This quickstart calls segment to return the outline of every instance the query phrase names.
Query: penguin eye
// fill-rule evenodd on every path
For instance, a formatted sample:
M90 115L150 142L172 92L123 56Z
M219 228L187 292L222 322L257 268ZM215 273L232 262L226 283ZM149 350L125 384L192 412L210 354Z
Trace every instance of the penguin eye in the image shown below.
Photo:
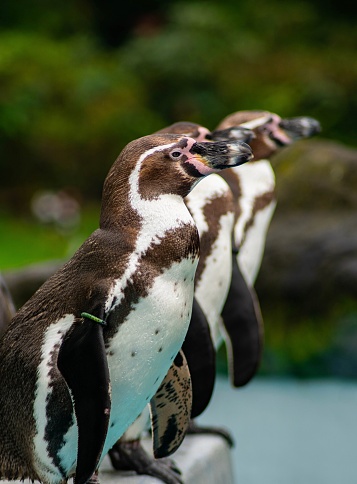
M180 156L181 154L181 153L177 151L172 153L171 152L172 157L175 157L176 158Z
M171 158L176 159L177 159L182 156L182 152L180 151L174 150L176 151L172 151L170 154Z

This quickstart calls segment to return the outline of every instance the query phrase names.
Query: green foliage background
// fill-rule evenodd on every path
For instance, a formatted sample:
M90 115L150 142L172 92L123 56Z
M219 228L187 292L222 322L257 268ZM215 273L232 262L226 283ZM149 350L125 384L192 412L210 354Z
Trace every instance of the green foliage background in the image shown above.
M97 225L102 184L109 168L124 145L133 139L148 134L176 121L189 120L213 128L229 113L243 109L265 109L285 116L312 115L321 122L324 136L356 147L357 77L357 52L356 5L351 1L315 0L261 0L189 1L137 0L133 2L120 2L112 0L18 0L0 2L0 270L15 268L43 259L66 258ZM335 313L301 317L292 327L290 316L295 307L263 307L267 329L263 372L305 376L330 374L357 375L356 342L356 301L341 301ZM66 190L82 204L81 225L72 231L60 231L57 227L40 225L31 218L30 203L34 194L43 189ZM349 367L331 370L332 366L345 365L347 354Z
M312 1L224 1L139 1L131 5L113 1L77 0L69 2L34 0L30 4L24 0L0 4L0 150L1 154L0 203L14 211L26 211L32 194L40 188L74 188L83 199L99 199L103 180L110 165L127 142L178 120L196 121L212 129L226 114L241 109L267 109L285 116L308 115L318 118L324 127L324 136L355 145L355 114L357 110L357 74L355 17L352 4Z

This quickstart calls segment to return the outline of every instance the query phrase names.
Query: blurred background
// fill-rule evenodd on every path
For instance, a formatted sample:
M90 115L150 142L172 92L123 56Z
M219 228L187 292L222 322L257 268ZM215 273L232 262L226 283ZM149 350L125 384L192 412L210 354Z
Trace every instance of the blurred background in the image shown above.
M323 422L341 411L352 420L357 376L357 155L356 121L357 105L357 55L356 5L346 0L233 1L157 1L116 2L112 0L32 1L1 2L0 8L0 268L19 307L48 275L71 254L98 225L102 183L113 161L127 142L180 120L194 121L213 129L226 114L243 109L265 109L285 117L305 115L319 119L323 129L322 135L285 149L271 161L277 176L278 205L268 236L265 255L256 286L265 322L265 350L259 376L243 393L231 391L232 401L248 402L240 417L255 405L256 412L269 412L266 394L296 390L297 399L307 387L312 402L328 401L328 391L310 383L328 379L332 396L346 394L343 405L351 404L350 412L336 408ZM273 483L330 483L320 459L315 459L316 474L274 475ZM342 426L346 448L356 447L356 427ZM243 483L269 482L258 477L249 457ZM246 426L251 435L271 434L272 430ZM334 466L357 474L357 467L340 461ZM285 405L282 399L271 406L283 418ZM225 356L222 348L219 369L223 375L226 371ZM301 416L305 423L311 409L306 408ZM328 460L336 450L322 455ZM284 378L279 387L275 379Z

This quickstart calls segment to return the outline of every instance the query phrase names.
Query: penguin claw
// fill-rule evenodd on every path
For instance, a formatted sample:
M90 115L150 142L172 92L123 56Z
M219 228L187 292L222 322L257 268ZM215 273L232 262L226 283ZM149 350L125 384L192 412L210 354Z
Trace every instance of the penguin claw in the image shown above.
M228 430L220 427L203 427L198 425L192 420L191 420L186 434L192 435L209 434L213 435L217 435L221 437L226 441L230 448L234 447L235 443L234 440Z
M184 484L180 477L181 473L173 460L169 458L155 459L147 454L141 445L139 441L118 441L109 452L109 456L111 463L115 470L131 470L140 475L149 475L157 478L167 484Z
M98 474L96 471L92 476L87 482L86 484L99 484L100 480L99 482Z

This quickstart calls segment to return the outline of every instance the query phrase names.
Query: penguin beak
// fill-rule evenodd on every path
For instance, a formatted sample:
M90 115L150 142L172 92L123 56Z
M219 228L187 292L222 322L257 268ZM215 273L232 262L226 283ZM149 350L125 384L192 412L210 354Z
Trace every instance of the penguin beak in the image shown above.
M249 145L240 141L233 141L225 142L221 141L219 142L211 142L195 143L190 150L190 153L197 156L198 154L202 162L209 168L213 170L219 170L240 165L245 163L253 159L253 152Z
M287 135L291 137L293 140L297 140L303 138L309 137L321 132L321 128L320 124L316 119L309 117L296 117L292 118L287 118L280 120L279 127L285 131Z
M210 138L214 141L228 141L232 140L241 141L248 143L256 137L252 130L244 127L235 126L222 130L216 130L211 133Z

